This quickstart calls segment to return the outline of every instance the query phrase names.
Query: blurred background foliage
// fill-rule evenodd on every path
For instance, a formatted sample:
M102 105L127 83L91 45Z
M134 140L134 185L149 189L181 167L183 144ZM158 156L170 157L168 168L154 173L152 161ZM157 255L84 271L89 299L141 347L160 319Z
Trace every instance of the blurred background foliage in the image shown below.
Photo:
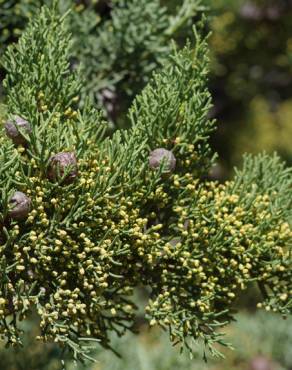
M229 171L232 165L237 164L245 151L258 152L264 150L269 152L278 151L288 162L292 162L292 148L289 141L291 136L292 106L291 94L292 76L292 0L209 0L211 14L210 27L212 31L210 42L212 57L212 72L210 84L214 99L214 109L212 113L218 119L219 129L213 141L215 146L224 162L225 167Z
M84 370L292 370L292 353L291 349L292 337L292 317L285 320L275 314L263 312L252 313L243 310L237 317L237 322L228 327L226 337L234 346L234 351L228 350L224 351L226 359L208 359L207 363L202 360L203 349L198 346L198 356L191 360L187 354L181 354L170 345L167 335L154 329L150 330L142 325L140 335L129 334L122 338L112 337L113 348L123 357L120 359L108 351L98 351L95 356L97 364L77 365L77 369ZM52 345L46 346L35 344L32 339L35 334L32 329L30 335L26 337L24 348L20 350L2 349L0 353L1 370L62 370L62 365L60 361L60 352L56 346ZM66 362L66 369L71 370L75 368L69 358Z
M213 146L218 151L220 162L211 175L220 180L230 176L233 166L239 164L243 152L276 151L292 165L292 0L204 0L201 4L207 7L208 28L212 31L210 38L211 60L210 86L214 100L214 107L210 114L218 119L218 130L212 139ZM124 9L118 9L117 5L127 3L120 0L74 1L74 9L70 16L70 25L73 36L72 59L72 68L77 68L81 62L84 75L84 96L88 95L103 109L114 126L125 126L125 113L134 96L147 82L152 72L169 52L169 39L174 38L182 45L186 37L191 35L191 24L197 21L200 13L192 8L195 0L185 1L184 21L176 31L170 32L170 25L182 8L183 0L160 0L165 9L148 8L143 12L144 0L138 1L136 11L125 13ZM161 332L149 331L140 323L142 334L138 336L130 335L122 339L113 338L113 347L123 356L120 360L111 353L102 351L96 354L98 364L85 366L86 370L206 370L292 370L292 318L284 320L273 313L253 312L257 297L252 290L250 294L243 297L239 307L238 321L229 327L227 335L235 347L235 351L225 351L226 360L210 360L206 365L202 360L202 350L198 347L198 357L191 361L187 355L181 355L171 347L167 339ZM0 370L61 370L60 351L53 345L43 346L34 342L35 326L32 318L30 335L25 338L25 348L18 350L0 348ZM51 0L0 0L0 54L8 44L17 40L27 21L42 4ZM63 0L61 6L64 12L71 6L72 0ZM0 97L0 116L5 117L5 107ZM65 365L68 370L74 369L69 359ZM4 75L0 69L0 80Z

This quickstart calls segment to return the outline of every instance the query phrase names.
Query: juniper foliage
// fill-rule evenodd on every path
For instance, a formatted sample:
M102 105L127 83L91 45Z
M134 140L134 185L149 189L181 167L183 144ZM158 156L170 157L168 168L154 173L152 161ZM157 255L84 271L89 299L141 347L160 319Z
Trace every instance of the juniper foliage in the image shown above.
M87 1L83 3L75 0L65 0L59 3L59 10L64 13L71 8L71 12L67 18L69 29L72 34L72 47L70 53L71 66L74 70L80 63L83 67L83 84L80 99L83 103L89 97L107 112L108 118L119 125L125 125L125 118L126 112L133 98L146 84L152 72L167 57L171 50L169 41L173 38L185 38L183 32L195 16L201 13L204 8L201 0L184 0L180 5L179 12L175 15L166 6L162 6L159 0L118 0L107 2L106 12L103 5L104 1L93 2ZM0 11L0 39L4 44L19 37L28 19L32 16L36 16L41 5L54 3L52 0L40 0L34 1L26 0L16 1L10 0Z
M9 47L4 59L7 76L4 85L6 91L8 118L13 119L17 115L27 120L33 130L30 134L20 131L27 143L16 148L2 129L0 139L0 175L1 193L0 214L1 264L0 333L8 344L19 345L22 339L19 324L35 306L40 319L40 341L56 341L65 350L71 350L76 360L88 359L92 341L110 349L110 333L114 331L120 336L132 328L137 313L133 295L135 288L143 286L150 292L145 314L151 325L158 325L169 332L171 341L192 352L200 339L213 355L220 355L214 343L226 344L217 329L233 320L234 301L251 282L258 283L264 296L259 305L286 315L291 313L292 272L290 219L291 215L292 172L283 165L277 155L271 158L265 155L245 158L243 169L237 171L233 180L222 185L205 179L215 157L207 143L216 123L207 117L212 102L207 88L208 74L208 53L206 40L195 31L195 47L190 42L181 50L175 47L161 70L153 74L151 81L135 100L129 112L130 130L117 130L111 138L105 135L107 124L99 113L87 103L80 110L77 106L81 90L80 75L69 70L70 40L65 19L58 15L57 4L54 9L44 8L29 25L17 44ZM172 152L176 160L174 172L165 173L165 160L157 170L150 168L148 158L155 148L163 148ZM26 218L20 221L11 218L11 198L17 190L30 198L32 207ZM77 156L78 167L74 181L66 182L75 165L68 163L63 167L57 166L53 181L49 174L52 169L52 157L63 153Z

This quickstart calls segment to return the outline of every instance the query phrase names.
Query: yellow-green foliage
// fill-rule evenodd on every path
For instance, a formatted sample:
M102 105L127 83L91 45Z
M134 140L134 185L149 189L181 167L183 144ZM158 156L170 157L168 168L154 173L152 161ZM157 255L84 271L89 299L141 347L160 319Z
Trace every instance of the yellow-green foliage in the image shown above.
M26 146L15 148L2 129L0 153L0 185L2 190L0 207L1 309L0 333L9 344L16 345L22 341L18 324L35 306L40 319L40 341L56 341L62 347L72 351L76 359L87 358L88 343L95 341L110 349L110 332L120 335L131 329L136 316L133 292L136 287L145 286L149 291L149 300L144 312L151 325L158 324L169 332L171 340L192 351L194 342L201 339L214 355L219 355L214 343L224 344L221 334L216 330L232 320L234 301L250 282L258 282L263 295L260 305L286 315L291 312L291 231L288 221L291 214L292 173L274 156L245 157L243 171L237 171L233 180L222 185L204 180L215 159L208 142L216 123L208 118L211 98L206 86L208 68L207 43L195 32L196 44L194 50L189 43L180 52L175 48L161 71L154 74L152 80L135 100L129 113L130 131L117 131L111 138L105 136L106 125L100 114L87 104L81 111L77 105L81 85L78 76L70 72L68 60L70 41L64 21L56 10L44 7L39 16L30 24L17 45L9 47L4 60L8 74L4 84L7 94L7 115L11 118L16 114L28 120L33 131L26 135ZM52 156L61 152L75 152L79 170L71 184L64 181L71 167L55 182L49 177ZM150 152L157 148L170 149L178 162L174 171L165 173L163 160L159 169L153 170L148 161ZM9 217L11 209L10 198L15 191L21 191L30 198L32 206L27 218L21 221Z

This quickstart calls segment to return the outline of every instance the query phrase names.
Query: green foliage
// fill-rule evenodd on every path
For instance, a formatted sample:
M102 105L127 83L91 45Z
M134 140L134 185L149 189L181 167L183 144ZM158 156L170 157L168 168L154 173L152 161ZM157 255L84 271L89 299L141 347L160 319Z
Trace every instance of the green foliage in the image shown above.
M105 109L110 120L125 126L125 114L135 94L140 91L148 80L153 70L158 67L171 51L169 40L180 37L186 25L190 23L191 19L203 10L202 0L184 0L177 15L173 15L165 6L161 6L160 0L133 0L127 1L121 0L112 2L112 9L103 14L102 4L94 6L90 4L84 5L72 0L60 1L59 8L62 13L71 8L71 13L68 17L68 25L73 36L70 58L73 69L80 64L83 70L83 86L81 98L82 102L89 97L97 104ZM40 5L53 3L51 0L40 0L32 2L27 0L16 2L12 1L3 8L0 30L2 41L12 41L8 38L9 32L19 36L26 23L27 19L31 16L36 17Z
M179 11L175 16L170 13L166 6L161 6L160 0L133 0L127 1L115 1L109 20L104 17L100 19L96 18L96 22L88 22L88 17L92 14L88 12L76 28L75 37L74 58L83 66L83 74L86 81L82 93L82 97L89 97L100 106L105 108L110 119L122 126L126 125L125 114L133 98L148 81L154 69L161 65L163 61L171 53L170 40L179 36L184 26L190 22L192 18L203 10L202 0L184 0ZM84 25L80 32L80 23Z
M275 314L260 312L256 313L242 313L237 316L237 321L231 324L228 330L228 339L234 343L235 351L225 350L226 357L224 361L216 359L209 359L207 363L203 362L199 354L192 361L187 354L181 354L170 344L166 333L156 330L149 331L146 327L142 327L140 335L129 334L122 338L112 335L112 346L122 355L120 360L110 352L99 348L94 355L97 361L96 365L88 364L84 368L80 363L77 369L104 370L120 369L135 370L171 370L175 368L179 370L193 370L197 369L204 370L242 370L246 369L251 360L259 355L264 356L272 361L276 370L287 370L291 368L292 361L291 354L291 317L285 320ZM55 345L34 345L34 338L35 332L31 322L26 322L26 330L25 347L21 349L8 349L2 348L0 352L0 358L3 370L27 370L60 370L62 366L58 363L59 353ZM66 364L67 369L74 369L69 360ZM198 346L198 354L203 349Z
M14 44L9 47L3 61L3 65L8 73L7 77L3 85L8 91L7 104L13 112L22 114L31 120L35 118L38 112L52 112L57 109L65 112L73 103L72 99L76 98L80 91L80 82L76 80L75 75L69 71L69 64L68 57L71 43L69 34L64 33L63 21L54 12L50 20L53 27L47 28L47 17L35 18L34 27L30 25L18 44ZM36 27L39 31L37 39L32 46L30 53L28 50L34 38ZM58 81L60 76L62 76L62 82Z
M291 230L288 222L291 210L292 174L276 157L246 157L242 171L237 171L235 179L222 185L205 179L214 161L214 156L207 142L216 125L208 116L211 100L207 87L208 60L206 40L195 31L195 48L189 42L181 51L174 46L171 54L134 102L129 112L130 130L115 131L112 137L105 137L106 124L101 115L86 102L80 110L76 105L81 92L80 75L71 71L68 60L71 54L67 22L59 16L57 3L54 9L44 8L28 26L17 45L8 48L4 61L8 74L4 84L7 96L7 111L10 118L17 114L30 122L32 133L23 134L27 142L23 147L14 147L3 129L0 139L0 182L2 190L0 209L1 270L0 333L13 346L21 343L20 323L35 306L40 319L40 341L57 342L64 351L70 350L78 361L88 357L92 342L98 342L105 348L110 348L111 332L121 336L133 328L136 316L136 307L133 295L135 288L142 286L147 288L149 295L145 311L151 326L156 324L168 331L171 341L193 352L199 340L214 355L221 355L214 344L226 345L219 330L233 319L234 301L250 282L258 282L264 298L258 305L285 314L291 313ZM21 221L9 217L12 205L8 201L15 191L21 191L31 198L32 207L28 217ZM67 164L63 172L57 167L57 181L51 181L52 156L62 153L75 153L79 167L72 181L66 181L73 168ZM177 162L175 170L166 174L163 159L159 169L153 170L148 162L150 151L160 147L173 152Z

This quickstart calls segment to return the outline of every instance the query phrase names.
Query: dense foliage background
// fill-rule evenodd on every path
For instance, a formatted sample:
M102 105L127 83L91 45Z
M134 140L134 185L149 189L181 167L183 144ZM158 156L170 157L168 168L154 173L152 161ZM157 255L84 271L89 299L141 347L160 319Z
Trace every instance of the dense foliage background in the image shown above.
M208 27L212 32L210 39L212 66L210 86L214 101L214 106L210 114L219 120L219 130L212 137L213 148L218 151L221 159L211 176L221 180L229 177L244 152L257 152L264 149L269 152L278 151L288 162L292 163L292 148L291 144L292 126L292 2L288 0L211 0L201 1L201 8L198 12L198 1L185 1L182 8L182 0L161 1L165 6L164 10L146 7L147 1L137 1L136 11L131 16L116 8L117 1L99 1L77 1L70 19L75 46L72 51L72 68L76 69L80 64L86 76L83 96L90 95L97 105L103 108L112 123L112 128L125 126L125 114L134 96L145 85L154 69L158 68L161 62L169 52L170 39L174 38L181 43L190 35L191 24L196 21L201 10L207 7ZM223 370L243 369L250 370L292 370L292 319L284 320L276 315L265 313L255 313L257 291L252 291L237 304L241 311L237 322L230 326L228 336L235 345L237 351L226 350L226 361L212 360L206 365L202 360L202 349L198 348L198 357L191 361L187 355L179 355L160 332L144 330L143 322L137 322L143 333L139 338L129 334L125 339L114 341L114 348L122 355L122 359L115 358L112 353L99 352L95 355L99 363L85 368L97 370L123 369L132 370L212 369ZM62 368L59 361L60 351L53 346L33 345L29 334L25 349L16 351L3 349L0 353L1 369L6 370L56 370ZM1 52L21 35L28 18L38 11L40 5L50 1L16 1L0 0L0 48ZM64 13L71 3L66 0L62 4ZM0 106L0 117L5 115L4 107ZM31 336L35 333L32 319ZM5 71L0 70L2 80ZM148 34L157 36L149 39Z

